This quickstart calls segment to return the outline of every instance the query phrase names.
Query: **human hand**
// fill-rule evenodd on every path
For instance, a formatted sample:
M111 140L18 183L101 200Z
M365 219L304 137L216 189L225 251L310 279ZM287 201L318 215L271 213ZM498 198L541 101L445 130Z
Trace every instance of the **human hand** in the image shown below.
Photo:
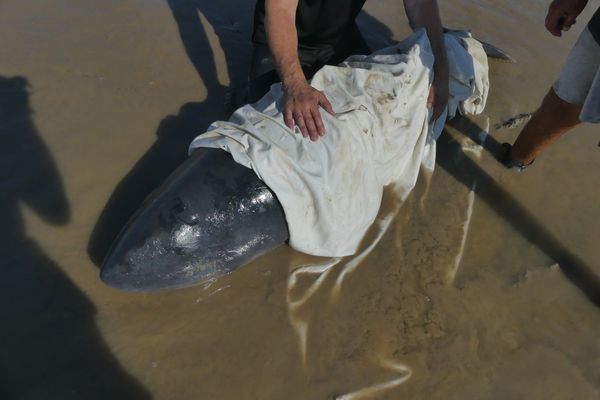
M436 79L435 77L432 85L431 85L427 101L427 108L433 108L432 122L436 120L443 114L448 102L449 93L448 82L448 76L441 73L439 77L436 72Z
M554 0L550 5L547 14L545 22L546 29L553 35L558 37L562 36L562 31L568 31L572 25L576 24L576 17L580 14L587 4L588 0Z
M284 84L284 122L289 128L293 130L295 124L299 128L304 138L310 137L311 141L315 141L326 133L319 110L319 105L332 115L335 115L331 104L323 93L309 85L305 79L293 81L289 84Z

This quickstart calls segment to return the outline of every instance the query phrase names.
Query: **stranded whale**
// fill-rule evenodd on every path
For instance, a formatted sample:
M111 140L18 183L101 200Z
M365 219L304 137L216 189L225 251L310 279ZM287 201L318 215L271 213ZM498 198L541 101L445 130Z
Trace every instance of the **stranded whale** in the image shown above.
M268 165L262 171L264 182L253 169L275 152L286 157L291 154L276 146L296 140L299 147L304 145L302 137L286 130L281 122L270 114L260 114L257 109L250 107L237 110L236 115L251 117L251 121L242 126L229 123L214 126L233 135L246 131L236 144L256 139L256 135L266 135L275 142L266 145L264 141L260 148L269 149L269 154L258 152L256 163L238 163L230 153L218 148L202 146L193 150L189 158L158 188L148 198L117 237L102 266L101 279L109 286L128 291L150 291L190 286L211 280L230 272L287 241L292 230L281 203L264 181L269 181L269 174L286 174L285 182L291 179L292 164L283 164L279 170ZM360 116L358 121L371 121L379 132L369 136L346 130L352 126L342 125L351 118L348 114L330 123L339 124L325 136L321 141L328 157L343 146L345 140L388 140L388 144L382 149L393 148L390 143L397 142L399 154L390 159L410 158L411 171L398 170L400 174L413 174L415 181L421 161L417 159L436 157L423 144L429 136L421 119L414 124L420 131L411 133L403 118L385 119L388 113L381 110L368 111L362 106L353 112ZM406 40L405 48L420 42L421 50L399 58L401 62L409 61L406 68L415 68L412 83L406 82L408 88L420 81L420 94L427 93L429 69L422 69L423 60L433 62L427 52L429 44L424 33L420 31ZM366 74L362 66L374 61L372 74L383 77L377 69L395 68L388 56L379 59L369 58L358 60L356 74ZM464 82L456 80L453 84L457 101L473 100L474 87L464 87ZM461 44L461 40L471 40L469 34L446 43L455 47L454 58L461 54L464 60L472 60ZM488 91L484 89L470 106L476 112L482 112ZM417 152L404 147L402 140L408 135L415 135L420 147ZM465 85L480 85L487 88L487 63L480 80L470 79ZM407 114L407 118L419 114L424 121L428 115L420 103ZM339 80L330 90L339 97L339 85L355 85L354 79ZM400 97L389 96L384 98L393 102L372 106L381 107L390 104L405 107ZM363 154L362 146L348 156L353 159L370 158L371 154ZM305 187L302 192L321 191L325 182ZM403 76L389 73L385 79L391 85ZM368 100L367 95L379 98L380 92L361 92L363 102ZM332 170L345 170L337 162L342 160L331 158ZM470 44L469 51L480 51L485 59L481 44ZM266 130L256 119L258 115L272 125ZM344 200L360 197L357 192L342 196ZM358 87L348 87L354 90L350 100L362 89ZM404 192L409 193L414 182L408 182ZM474 73L472 63L466 66L467 73ZM309 153L300 151L297 156L306 158ZM358 215L345 215L349 220L358 219ZM402 51L400 42L392 51ZM409 98L416 101L421 97L410 94ZM364 171L369 165L361 165L357 171ZM384 131L380 128L384 122L389 125ZM309 224L308 220L301 218L300 224ZM308 183L301 176L302 188ZM335 175L325 175L325 180L332 179ZM336 219L332 225L344 222Z

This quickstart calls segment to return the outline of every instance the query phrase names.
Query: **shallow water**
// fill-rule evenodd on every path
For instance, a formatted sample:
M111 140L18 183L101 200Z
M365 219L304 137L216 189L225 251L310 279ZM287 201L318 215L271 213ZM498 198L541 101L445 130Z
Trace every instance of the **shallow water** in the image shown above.
M502 399L594 399L600 397L600 314L589 298L600 293L599 155L597 127L585 124L566 136L523 175L503 169L491 155L499 142L513 140L519 130L494 130L494 125L518 114L534 110L549 87L569 49L598 1L592 1L572 32L558 40L543 29L546 1L448 0L441 2L444 25L471 29L476 36L508 51L519 63L490 62L491 92L485 115L452 122L439 143L437 169L431 177L423 176L407 201L401 205L387 192L378 221L365 239L365 251L358 257L333 261L303 255L283 247L209 286L151 294L126 294L105 287L98 279L97 264L113 236L139 203L185 156L187 143L213 120L227 116L228 84L244 79L250 48L248 39L253 5L239 0L203 1L122 0L45 2L6 0L0 4L0 67L2 100L0 112L0 267L3 272L0 341L0 397L24 399L136 399L320 399L339 398ZM408 32L399 1L371 0L359 22L374 46L403 38ZM490 131L483 147L471 141L483 131Z

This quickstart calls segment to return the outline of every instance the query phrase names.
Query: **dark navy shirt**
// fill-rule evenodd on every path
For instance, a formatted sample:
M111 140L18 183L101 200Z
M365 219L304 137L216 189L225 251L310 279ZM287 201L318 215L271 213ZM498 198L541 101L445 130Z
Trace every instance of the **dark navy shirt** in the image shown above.
M366 0L299 0L296 15L296 25L299 47L304 48L320 48L334 46L339 42L354 24L355 19L362 8ZM265 0L258 0L255 11L253 42L267 44L264 22L265 18Z

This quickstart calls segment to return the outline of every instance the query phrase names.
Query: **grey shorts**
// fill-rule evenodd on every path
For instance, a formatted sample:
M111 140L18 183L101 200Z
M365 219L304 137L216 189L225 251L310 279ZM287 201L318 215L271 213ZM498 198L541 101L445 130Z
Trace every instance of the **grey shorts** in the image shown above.
M557 79L553 86L555 93L563 100L569 103L583 106L580 116L580 120L586 122L600 122L600 46L593 37L587 26L583 31L569 54Z

